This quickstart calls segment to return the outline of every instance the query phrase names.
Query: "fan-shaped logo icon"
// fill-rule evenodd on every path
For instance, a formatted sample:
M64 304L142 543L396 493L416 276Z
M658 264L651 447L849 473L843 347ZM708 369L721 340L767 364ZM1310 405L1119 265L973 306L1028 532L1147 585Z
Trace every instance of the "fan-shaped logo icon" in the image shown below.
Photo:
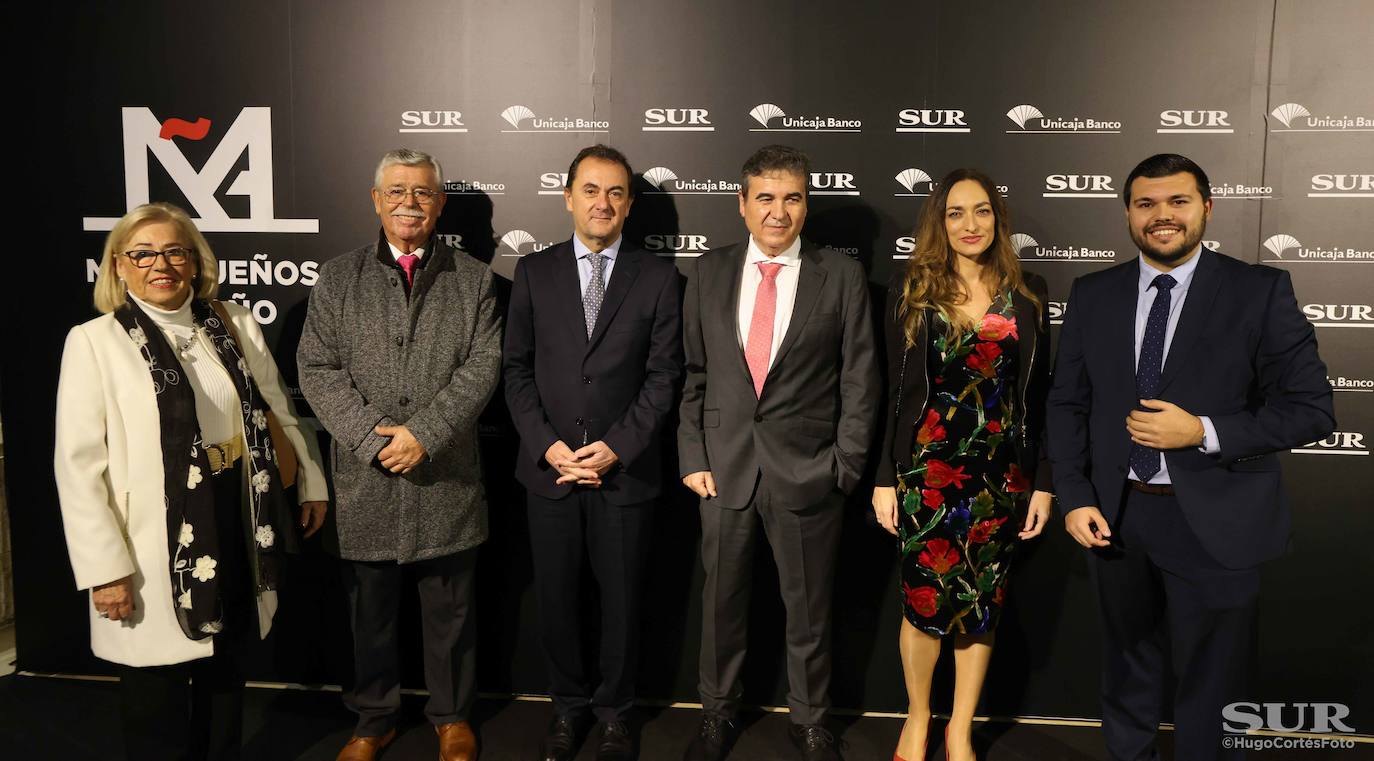
M1310 112L1302 105L1294 103L1287 103L1277 107L1271 111L1271 115L1280 122L1287 128L1291 128L1291 121L1297 117L1310 116Z
M1283 234L1279 234L1269 237L1262 245L1277 257L1282 258L1284 252L1291 248L1301 247L1301 243L1291 235Z
M501 113L501 117L510 124L515 129L519 129L521 121L528 118L533 118L535 115L530 109L522 105L514 105L506 109Z
M507 232L500 238L501 244L511 249L517 255L521 255L520 246L536 242L535 238L526 231L517 229Z
M1014 233L1010 239L1011 245L1018 254L1028 247L1039 247L1038 242L1032 236L1022 233Z
M1015 107L1008 111L1006 116L1019 126L1018 127L1024 129L1027 121L1033 118L1044 118L1043 114L1037 107L1027 104L1023 104Z
M678 179L677 175L669 168L658 166L648 170L643 173L643 178L656 189L662 190L662 184L666 181Z
M758 105L749 112L751 116L763 127L768 128L770 119L778 117L782 117L786 115L778 106L770 103L765 103Z
M901 185L906 188L908 192L914 193L917 185L921 183L933 183L933 180L929 174L918 168L907 168L893 178Z

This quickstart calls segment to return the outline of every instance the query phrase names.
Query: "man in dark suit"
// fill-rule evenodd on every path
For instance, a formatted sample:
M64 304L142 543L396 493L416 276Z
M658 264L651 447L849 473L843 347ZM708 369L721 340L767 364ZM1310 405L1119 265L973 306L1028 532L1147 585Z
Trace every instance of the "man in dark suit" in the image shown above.
M633 202L631 168L620 151L599 144L582 150L570 165L564 195L576 231L571 240L522 258L516 268L505 338L504 363L506 400L522 441L515 473L526 489L541 643L546 658L555 715L540 751L544 761L572 759L591 714L603 725L596 759L608 761L631 758L634 744L625 717L632 706L639 651L640 598L654 502L660 491L660 436L675 399L681 368L680 277L673 263L622 245L621 232ZM600 684L592 690L582 657L579 593L584 555L588 558L601 592Z
M1335 426L1329 384L1312 328L1299 310L1288 272L1227 258L1200 245L1212 209L1209 181L1200 167L1182 155L1162 154L1145 159L1129 175L1123 192L1130 235L1142 254L1139 259L1082 277L1073 283L1047 411L1054 485L1071 537L1093 552L1089 565L1098 591L1104 639L1102 705L1105 742L1113 760L1157 759L1156 739L1168 673L1174 673L1175 756L1191 760L1241 757L1242 751L1223 747L1223 706L1246 697L1244 679L1251 660L1260 564L1283 553L1289 539L1290 519L1276 452L1326 436Z
M750 240L700 256L684 297L685 384L678 435L682 481L701 498L702 554L706 574L699 674L704 717L687 759L724 759L734 739L746 642L753 552L760 526L774 553L785 607L791 736L805 759L839 759L833 736L822 726L829 703L831 592L845 494L858 483L872 439L880 390L866 276L859 262L799 239L807 211L808 161L802 152L782 145L761 148L744 164L739 206Z

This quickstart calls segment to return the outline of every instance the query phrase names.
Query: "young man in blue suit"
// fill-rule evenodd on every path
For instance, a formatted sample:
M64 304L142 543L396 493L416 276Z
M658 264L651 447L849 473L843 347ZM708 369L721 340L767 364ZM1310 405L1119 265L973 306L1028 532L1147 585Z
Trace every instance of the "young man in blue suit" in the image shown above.
M1251 661L1261 563L1284 553L1291 521L1276 452L1325 437L1335 426L1330 389L1313 330L1298 307L1288 272L1240 262L1200 245L1212 210L1209 181L1200 166L1178 154L1160 154L1142 161L1129 175L1123 192L1130 235L1140 251L1139 259L1079 278L1072 285L1048 406L1049 445L1055 485L1069 534L1092 553L1090 567L1098 592L1104 641L1102 689L1103 728L1109 756L1122 761L1159 759L1156 740L1168 672L1174 674L1175 755L1190 761L1242 757L1243 751L1223 747L1222 708L1245 697L1245 677Z

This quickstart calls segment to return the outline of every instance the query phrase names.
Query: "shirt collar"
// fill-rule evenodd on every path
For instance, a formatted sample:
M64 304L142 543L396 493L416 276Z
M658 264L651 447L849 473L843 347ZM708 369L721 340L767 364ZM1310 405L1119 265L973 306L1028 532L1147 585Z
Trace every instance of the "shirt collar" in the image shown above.
M386 242L394 260L399 261L400 256L404 255L402 251L388 241ZM411 253L422 260L426 252L423 248L418 248Z
M1140 270L1139 283L1139 292L1147 292L1156 277L1161 274L1168 274L1175 279L1176 284L1172 290L1177 293L1187 288L1200 260L1206 249L1200 248L1197 254L1191 257L1187 262L1176 267L1167 273L1152 266L1148 263L1143 255L1139 257Z
M785 266L796 266L800 264L800 256L801 240L800 236L786 249L774 257L767 256L758 246L751 235L749 240L746 261L747 265L762 262L769 262L781 264Z
M591 256L592 252L575 233L572 238L575 255L578 260ZM603 255L611 262L615 261L617 257L619 248L624 236L618 238L612 243L600 252Z

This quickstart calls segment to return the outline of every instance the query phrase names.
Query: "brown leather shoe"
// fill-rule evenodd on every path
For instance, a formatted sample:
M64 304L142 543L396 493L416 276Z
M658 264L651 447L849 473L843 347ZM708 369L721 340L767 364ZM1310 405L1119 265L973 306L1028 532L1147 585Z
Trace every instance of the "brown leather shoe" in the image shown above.
M434 727L439 739L440 761L476 761L476 738L470 724L466 721L438 725Z
M382 736L353 736L336 757L336 761L373 761L377 756L396 736L396 731L394 727Z

